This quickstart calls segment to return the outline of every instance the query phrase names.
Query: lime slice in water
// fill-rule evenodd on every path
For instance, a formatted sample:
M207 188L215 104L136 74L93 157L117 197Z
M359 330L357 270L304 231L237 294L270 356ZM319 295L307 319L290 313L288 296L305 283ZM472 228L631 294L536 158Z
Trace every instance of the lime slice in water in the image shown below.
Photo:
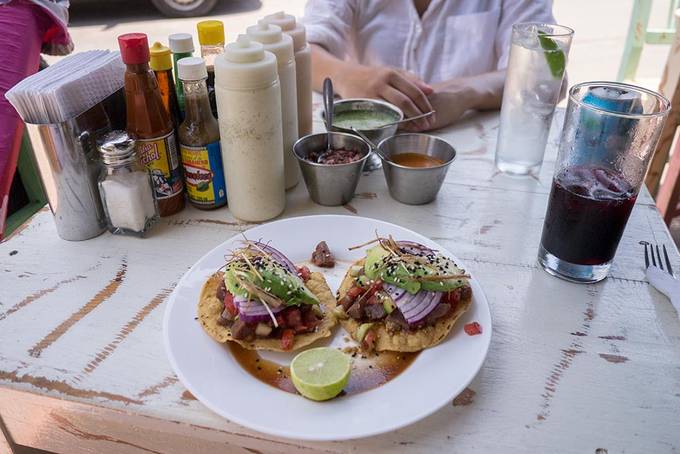
M541 46L544 51L544 55L553 77L560 80L564 74L566 63L566 56L557 43L551 38L547 36L545 32L538 30L538 38Z
M336 349L328 347L320 347L307 350L297 355L290 364L290 369L292 381L297 390L304 396L312 400L320 401L330 399L338 395L348 383L351 367L351 361L349 356Z

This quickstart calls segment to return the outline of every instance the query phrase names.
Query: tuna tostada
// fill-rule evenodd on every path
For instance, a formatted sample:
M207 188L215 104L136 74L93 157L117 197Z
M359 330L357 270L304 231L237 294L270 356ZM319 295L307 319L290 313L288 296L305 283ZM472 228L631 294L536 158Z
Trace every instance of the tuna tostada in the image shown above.
M366 257L354 263L348 271L338 291L338 304L334 311L341 324L364 349L380 351L394 351L407 352L418 351L437 344L446 338L457 320L472 305L472 292L469 282L469 276L450 259L439 252L418 243L407 241L396 241L390 237L377 239L359 247L378 243L367 251Z
M198 307L198 317L203 328L212 338L220 342L233 341L248 349L283 351L294 351L329 335L336 321L330 310L336 302L322 274L310 271L305 267L298 268L282 253L265 243L245 240L243 247L231 252L223 271L215 272L203 286Z

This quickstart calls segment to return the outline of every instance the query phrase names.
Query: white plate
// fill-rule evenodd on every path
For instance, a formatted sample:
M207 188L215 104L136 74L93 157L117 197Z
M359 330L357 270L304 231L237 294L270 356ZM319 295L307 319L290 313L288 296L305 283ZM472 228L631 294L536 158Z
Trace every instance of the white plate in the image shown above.
M488 303L478 282L472 277L473 303L469 311L458 320L448 338L440 344L421 353L410 367L390 382L373 390L320 403L279 390L256 379L238 365L227 348L211 339L195 319L196 307L202 285L209 276L224 264L224 256L243 239L236 235L201 258L183 277L169 299L164 316L164 343L171 365L182 382L194 396L209 408L223 417L247 427L271 435L304 440L340 440L372 436L400 428L420 420L447 404L467 386L480 369L489 348L492 328ZM335 292L350 262L361 258L365 249L348 251L348 247L363 243L375 237L376 229L381 236L393 235L395 239L416 241L445 253L464 268L463 264L441 246L421 235L396 225L362 217L329 215L290 218L258 226L244 233L248 239L268 241L297 264L308 261L314 246L324 239L340 263L325 274L331 290ZM483 329L482 335L468 336L463 330L463 324L478 321ZM280 362L292 359L293 354L273 354L268 357ZM340 343L346 332L338 325L335 335L334 343Z

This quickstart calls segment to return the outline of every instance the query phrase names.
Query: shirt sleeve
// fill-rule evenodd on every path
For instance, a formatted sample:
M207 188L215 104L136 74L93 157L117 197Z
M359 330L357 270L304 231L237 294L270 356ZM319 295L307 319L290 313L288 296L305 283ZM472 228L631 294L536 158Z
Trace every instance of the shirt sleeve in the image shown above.
M551 24L555 24L555 20L552 12L552 0L504 0L495 42L496 54L498 56L497 69L499 70L507 68L511 43L512 25L516 23L527 22L539 22Z
M354 28L354 19L356 6L352 0L309 0L306 5L303 20L306 30L307 41L312 44L316 44L322 47L335 56L342 59L348 54L352 32Z

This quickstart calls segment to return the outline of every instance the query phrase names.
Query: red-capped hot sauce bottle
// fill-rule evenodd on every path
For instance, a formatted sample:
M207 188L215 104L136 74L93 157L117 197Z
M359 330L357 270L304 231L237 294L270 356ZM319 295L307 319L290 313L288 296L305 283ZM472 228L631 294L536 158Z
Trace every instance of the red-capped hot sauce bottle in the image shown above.
M118 40L122 59L127 67L125 75L125 88L127 112L127 133L136 140L137 154L140 161L151 173L159 209L160 216L169 216L184 209L184 190L173 125L170 117L164 106L157 81L149 66L149 50L147 36L141 33L131 33L119 36Z

